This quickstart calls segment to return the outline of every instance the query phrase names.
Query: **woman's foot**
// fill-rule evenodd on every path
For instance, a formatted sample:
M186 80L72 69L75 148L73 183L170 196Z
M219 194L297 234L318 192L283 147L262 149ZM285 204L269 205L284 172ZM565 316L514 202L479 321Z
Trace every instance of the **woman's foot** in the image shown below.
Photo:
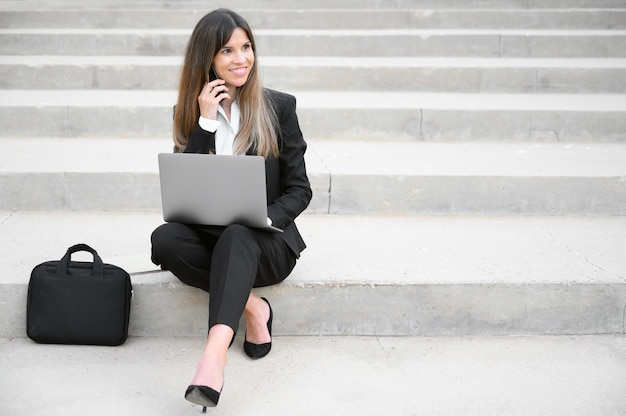
M267 299L258 297L251 295L246 306L246 323L247 327L244 344L244 350L249 357L254 358L261 358L267 355L271 349L271 333L273 314L271 307Z
M267 326L270 316L270 304L265 300L255 295L251 294L246 305L244 313L246 320L246 329L245 340L252 343L261 344L271 342L271 335Z
M216 405L224 383L224 371L226 364L227 351L234 334L232 328L221 324L216 324L210 330L206 345L197 367L196 372L185 394L185 398L193 403L209 406L209 404L199 403L199 399L206 398Z
M225 359L222 359L213 355L205 353L199 361L196 372L191 382L192 385L206 386L220 393L224 382L224 371L226 363Z

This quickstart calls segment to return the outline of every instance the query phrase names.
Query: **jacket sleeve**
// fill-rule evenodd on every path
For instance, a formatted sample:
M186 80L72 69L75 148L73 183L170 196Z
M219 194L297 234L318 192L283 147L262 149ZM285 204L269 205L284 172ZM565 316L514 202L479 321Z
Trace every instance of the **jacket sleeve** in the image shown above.
M196 125L190 136L186 147L183 153L215 153L215 133L206 131L202 129L199 125Z
M271 91L281 130L280 150L278 159L279 167L279 184L280 194L268 203L268 215L276 227L283 228L293 220L306 209L312 197L312 192L307 174L304 156L307 146L300 129L296 113L296 98L290 95Z

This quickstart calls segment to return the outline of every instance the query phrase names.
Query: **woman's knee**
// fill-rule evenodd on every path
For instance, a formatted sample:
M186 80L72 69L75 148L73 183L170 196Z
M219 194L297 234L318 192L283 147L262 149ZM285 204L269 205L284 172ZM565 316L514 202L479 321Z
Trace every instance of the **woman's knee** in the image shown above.
M248 241L255 241L253 230L246 226L238 224L231 224L225 228L220 238L239 240Z
M246 226L237 224L233 224L226 227L223 231L215 248L224 256L234 255L241 256L251 256L258 257L260 254L260 248L254 231Z
M176 245L175 242L188 233L189 227L182 224L174 223L165 223L158 227L154 230L151 236L151 242L153 247L168 247L172 245Z
M181 241L188 237L191 230L186 225L175 223L165 223L154 230L151 235L151 246L152 261L156 264L162 264L163 261L169 257L176 256L177 251L181 249Z

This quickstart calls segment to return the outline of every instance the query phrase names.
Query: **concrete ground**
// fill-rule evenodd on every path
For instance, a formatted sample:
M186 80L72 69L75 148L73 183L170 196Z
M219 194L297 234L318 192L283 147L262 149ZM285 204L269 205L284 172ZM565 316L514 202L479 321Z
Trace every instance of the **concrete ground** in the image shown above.
M591 337L487 337L471 338L379 337L275 337L271 355L254 362L243 354L240 336L230 351L224 390L218 407L207 411L209 415L449 415L617 416L626 414L626 339L622 336L595 336ZM193 415L201 413L201 408L187 403L182 396L192 376L203 342L202 338L130 338L121 347L100 347L39 345L26 338L1 339L0 345L0 414L14 416L44 414L48 416L97 415Z

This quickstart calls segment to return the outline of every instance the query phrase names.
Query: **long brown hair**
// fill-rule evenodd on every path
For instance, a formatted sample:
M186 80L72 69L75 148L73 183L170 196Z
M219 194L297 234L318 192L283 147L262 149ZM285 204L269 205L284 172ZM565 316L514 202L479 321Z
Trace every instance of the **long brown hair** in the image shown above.
M240 110L240 128L234 140L234 154L244 154L251 149L263 157L278 156L278 147L279 134L277 118L269 97L263 88L257 62L255 41L250 27L243 17L228 9L218 9L207 14L197 23L188 42L179 85L178 99L174 116L173 135L176 152L182 152L187 145L188 140L199 119L200 111L197 99L204 85L208 80L209 72L214 57L229 40L236 28L244 29L249 39L256 58L245 85L240 87L237 100Z

